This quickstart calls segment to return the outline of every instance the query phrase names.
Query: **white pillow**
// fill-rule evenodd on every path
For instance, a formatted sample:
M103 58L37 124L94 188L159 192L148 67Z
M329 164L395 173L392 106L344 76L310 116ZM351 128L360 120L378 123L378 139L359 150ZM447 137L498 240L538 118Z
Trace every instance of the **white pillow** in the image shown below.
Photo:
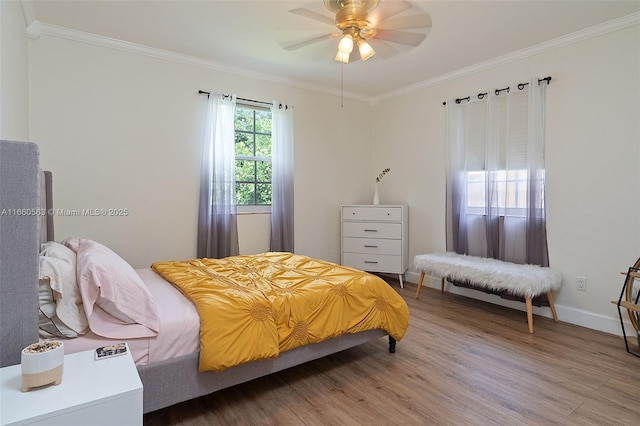
M71 338L78 337L78 333L66 326L58 317L56 313L56 304L54 298L54 293L51 289L48 279L41 279L39 282L39 333L42 338L63 337Z
M86 333L88 329L88 323L83 309L81 296L76 281L76 254L65 246L57 242L50 241L42 244L39 260L39 270L40 328L47 333L58 336L73 337Z
M109 248L92 240L74 237L62 242L76 252L77 260L76 268L78 285L89 326L94 333L104 337L115 338L136 338L157 336L159 329L159 322L156 304L150 292L135 271L128 263Z

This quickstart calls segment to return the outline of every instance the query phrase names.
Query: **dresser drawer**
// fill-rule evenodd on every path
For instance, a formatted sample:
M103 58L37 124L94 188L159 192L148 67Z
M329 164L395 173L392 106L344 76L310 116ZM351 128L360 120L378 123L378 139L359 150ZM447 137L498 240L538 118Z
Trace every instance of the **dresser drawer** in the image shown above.
M342 232L343 237L373 238L392 239L402 239L402 225L399 223L385 223L363 222L354 222L344 221L342 224L343 227Z
M351 238L345 237L343 240L343 244L342 248L343 252L375 254L401 255L402 251L402 243L400 239L380 239L358 238Z
M384 272L401 274L405 272L402 266L402 256L375 254L349 253L343 252L343 264L360 270L372 272Z
M344 206L342 210L342 220L383 221L391 221L398 222L402 221L402 207L394 207Z

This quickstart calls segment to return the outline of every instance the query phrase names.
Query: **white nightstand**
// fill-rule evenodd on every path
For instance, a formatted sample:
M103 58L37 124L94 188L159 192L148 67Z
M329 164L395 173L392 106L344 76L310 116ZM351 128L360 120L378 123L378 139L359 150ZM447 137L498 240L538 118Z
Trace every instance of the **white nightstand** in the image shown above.
M65 356L62 384L36 388L26 392L21 392L21 369L19 364L0 369L0 425L80 425L84 426L105 425L143 425L143 387L130 353L112 358L96 361L92 350Z

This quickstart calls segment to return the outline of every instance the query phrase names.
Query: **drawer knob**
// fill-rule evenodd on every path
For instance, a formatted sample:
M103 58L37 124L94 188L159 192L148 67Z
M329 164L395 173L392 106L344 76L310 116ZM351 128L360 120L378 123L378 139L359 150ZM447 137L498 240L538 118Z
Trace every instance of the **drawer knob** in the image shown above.
M377 232L377 229L364 229L365 232Z
M364 263L367 264L376 264L379 262L375 261L366 261L365 259Z
M365 248L376 248L379 246L375 245L364 245Z

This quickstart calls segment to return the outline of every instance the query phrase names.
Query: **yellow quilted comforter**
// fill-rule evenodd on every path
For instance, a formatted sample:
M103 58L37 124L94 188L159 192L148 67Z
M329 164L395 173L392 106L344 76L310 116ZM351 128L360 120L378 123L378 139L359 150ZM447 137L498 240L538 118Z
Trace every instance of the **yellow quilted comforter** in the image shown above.
M408 326L409 311L405 301L385 281L374 275L325 261L289 253L272 252L251 256L238 256L221 259L202 259L153 263L152 268L170 282L195 304L200 317L200 371L220 371L231 366L255 360L275 358L281 352L310 343L318 342L347 333L352 333L372 329L382 329L398 341L403 337Z

